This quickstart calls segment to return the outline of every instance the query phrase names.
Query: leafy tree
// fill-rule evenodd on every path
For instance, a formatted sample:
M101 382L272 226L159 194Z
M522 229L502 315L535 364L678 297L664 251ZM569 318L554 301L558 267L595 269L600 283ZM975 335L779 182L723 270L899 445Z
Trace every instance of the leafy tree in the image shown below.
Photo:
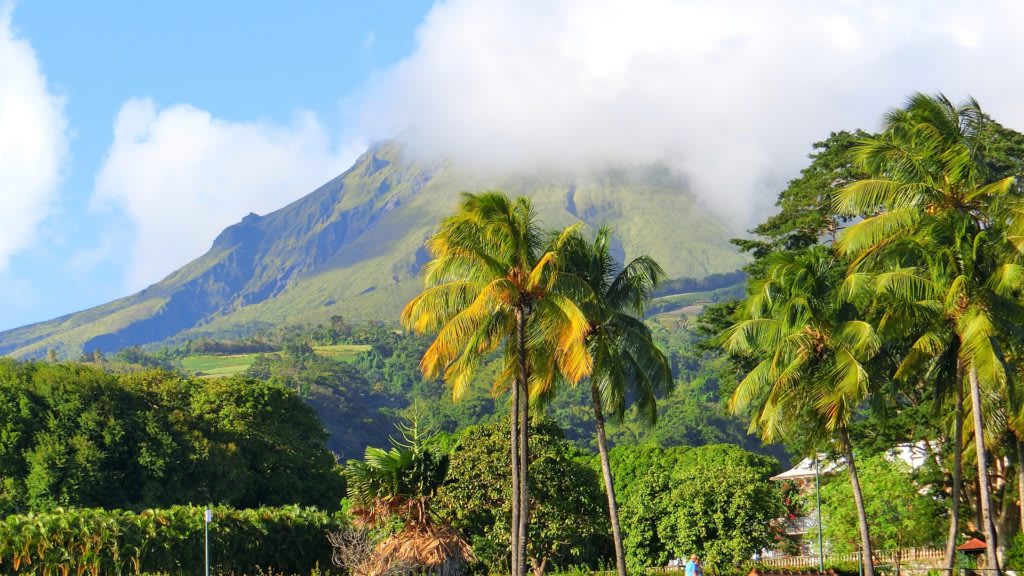
M676 463L689 448L679 447L665 449L653 444L632 446L618 445L609 452L617 490L622 502L621 514L624 531L624 547L628 566L631 571L642 572L651 566L664 566L670 558L670 548L666 538L662 536L659 527L663 516L674 508L668 500L672 485L671 477Z
M198 468L206 480L199 489L214 502L231 502L242 507L289 504L301 491L303 502L329 508L337 506L340 485L333 457L323 449L328 435L312 410L295 394L284 388L269 383L239 378L212 379L191 398L191 409L206 440L199 446L205 462Z
M524 574L530 512L529 483L527 479L529 411L530 398L542 395L562 376L574 383L591 371L591 360L583 341L587 328L586 319L570 298L558 290L559 240L555 241L554 250L542 251L543 241L530 200L523 197L512 200L500 192L465 194L457 212L445 219L426 245L434 258L425 267L425 290L406 305L402 315L402 324L418 333L437 331L437 336L421 360L421 370L431 380L443 374L457 398L462 396L479 364L500 346L504 349L503 369L494 384L496 390L512 387L511 437L512 505L512 573L516 576Z
M863 489L867 505L867 515L872 527L873 544L877 549L898 551L903 549L934 544L942 538L941 521L943 514L941 503L930 496L922 494L908 467L902 461L891 461L883 454L860 461L864 479ZM852 496L849 484L842 482L828 482L821 488L823 522L826 537L834 552L844 553L856 550L859 539L856 509L851 505ZM901 571L898 556L896 571Z
M291 392L273 384L238 378L190 380L169 372L154 370L115 375L82 365L0 360L0 475L0 513L74 506L136 509L199 501L245 506L300 503L336 508L345 489L331 455L323 446L327 436L312 410Z
M778 487L769 479L778 466L773 458L752 453L731 445L709 445L684 452L673 467L669 497L663 500L668 506L659 523L659 533L678 558L692 552L701 555L707 565L720 569L740 565L758 552L769 547L775 541L770 522L780 516L783 510Z
M653 566L664 566L669 559L696 553L703 555L710 566L719 568L732 567L749 559L753 553L769 546L775 540L770 525L782 512L780 493L770 478L778 463L772 458L746 451L736 446L719 444L693 448L680 447L665 449L652 446L617 447L610 452L617 479L627 479L622 486L622 513L627 561L631 570L640 571Z
M559 430L553 423L547 421L534 425L530 435L531 444L529 470L532 519L526 556L539 576L549 564L564 566L595 558L608 530L607 519L602 509L600 485L595 470L586 464L587 455L562 438ZM502 423L469 427L461 435L452 456L449 480L439 493L439 513L467 537L480 561L490 570L497 572L503 570L510 546L508 524L510 516L510 477L500 471L509 464L510 456Z
M593 359L593 367L589 378L591 404L593 408L597 443L607 498L619 576L626 576L626 565L611 468L609 463L605 429L605 412L618 423L623 421L628 399L632 399L641 418L651 425L657 420L656 396L671 391L673 380L667 359L654 342L651 330L641 319L652 292L665 273L651 257L642 256L632 260L620 268L610 251L611 230L603 226L591 243L579 234L574 234L566 244L564 272L587 284L586 298L578 303L589 324L586 345Z

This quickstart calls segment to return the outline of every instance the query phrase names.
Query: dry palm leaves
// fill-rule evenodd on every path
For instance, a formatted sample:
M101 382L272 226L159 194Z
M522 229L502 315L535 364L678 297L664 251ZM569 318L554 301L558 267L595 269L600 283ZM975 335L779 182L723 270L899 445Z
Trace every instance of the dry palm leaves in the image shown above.
M448 575L462 574L468 564L476 560L469 544L453 529L447 525L409 523L399 532L386 539L377 545L367 571L368 576L382 576L390 574L412 572L437 572Z

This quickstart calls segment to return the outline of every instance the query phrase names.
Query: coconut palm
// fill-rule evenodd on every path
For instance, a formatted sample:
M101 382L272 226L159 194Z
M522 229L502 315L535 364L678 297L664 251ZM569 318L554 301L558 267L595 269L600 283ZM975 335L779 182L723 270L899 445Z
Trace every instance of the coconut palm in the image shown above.
M871 324L860 319L858 307L869 295L860 277L843 280L842 267L828 247L818 246L803 252L774 254L766 258L766 275L752 283L749 295L739 309L740 319L719 337L723 348L731 353L750 358L758 363L741 381L729 402L730 409L735 413L751 412L751 432L758 431L763 439L770 442L786 436L799 427L805 434L809 426L837 440L846 461L858 515L866 576L874 575L870 534L848 428L856 409L870 394L870 381L866 364L879 350L881 342Z
M836 208L843 214L865 216L848 228L835 246L840 254L854 256L853 271L884 271L880 288L896 299L913 304L914 310L930 310L944 322L945 337L957 339L957 358L969 382L983 529L988 545L986 552L989 565L998 570L983 428L982 385L995 391L1008 385L1006 366L998 341L1023 319L1019 299L1024 272L1020 253L1024 245L1024 213L1011 176L994 175L986 162L986 149L990 141L991 123L974 100L957 107L944 97L915 94L904 107L888 113L882 134L864 141L854 149L854 160L871 177L849 184L836 197ZM914 345L915 354L936 355L943 347L927 332Z
M605 413L620 423L624 416L628 399L633 399L639 416L647 423L652 425L657 419L656 396L672 391L673 381L668 361L654 342L651 330L642 320L644 310L656 285L665 276L660 266L649 256L639 256L620 268L610 251L611 229L602 227L592 243L579 234L574 234L566 244L564 272L586 286L580 305L591 327L585 341L593 359L593 370L589 377L597 440L608 504L619 576L627 575L616 500L606 444Z
M543 251L545 241L537 224L535 212L530 201L522 196L513 200L499 192L464 194L457 212L442 221L439 229L426 244L433 258L425 267L425 290L406 305L401 318L406 327L420 333L437 331L436 338L423 356L420 367L426 377L435 378L443 374L457 399L463 395L481 360L502 346L505 364L494 385L495 392L511 388L512 521L511 526L512 574L518 576L525 572L525 555L529 514L529 493L527 480L528 444L528 414L531 395L542 395L559 376L575 383L591 371L591 359L584 342L588 322L571 298L557 290L561 239L571 234L571 229L553 242L554 250Z

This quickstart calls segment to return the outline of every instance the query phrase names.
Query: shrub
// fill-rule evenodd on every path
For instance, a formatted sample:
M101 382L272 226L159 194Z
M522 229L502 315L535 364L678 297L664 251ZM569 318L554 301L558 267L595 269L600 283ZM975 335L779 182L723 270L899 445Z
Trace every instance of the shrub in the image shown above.
M0 521L0 572L15 574L138 574L143 572L195 573L204 563L203 507L177 506L168 509L146 510L140 513L117 510L89 509L57 509L52 512L10 516ZM331 566L331 550L326 534L345 525L341 514L330 514L313 508L289 507L238 510L218 506L213 509L214 520L210 527L211 569L219 573L251 574L259 569L288 573L309 573L317 566Z

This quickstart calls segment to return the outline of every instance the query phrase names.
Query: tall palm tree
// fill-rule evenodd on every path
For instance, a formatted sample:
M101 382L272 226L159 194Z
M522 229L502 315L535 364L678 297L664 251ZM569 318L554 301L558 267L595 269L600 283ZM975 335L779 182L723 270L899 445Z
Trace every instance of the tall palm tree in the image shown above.
M593 369L590 375L591 397L595 420L596 434L608 504L619 576L626 576L626 567L614 488L606 444L605 413L621 423L629 397L633 400L641 417L650 425L657 419L656 396L671 391L674 384L667 359L654 342L651 330L642 320L644 310L656 285L665 276L661 268L650 256L639 256L620 268L610 250L611 229L602 226L592 243L577 233L566 244L564 272L583 283L586 288L583 292L588 297L579 303L590 325L586 343L593 360Z
M586 319L572 299L555 289L559 281L560 239L571 235L570 229L553 242L554 249L543 251L544 242L531 201L522 197L512 200L499 191L478 194L464 194L457 212L446 218L426 244L433 258L425 267L425 290L408 303L402 313L402 323L412 331L438 333L421 360L421 370L428 379L444 376L457 400L463 395L482 359L502 346L504 351L504 367L494 385L496 392L511 388L511 428L510 441L513 485L511 535L512 575L524 575L529 517L529 492L527 479L529 398L550 387L557 376L575 383L591 371L591 358L584 343L587 327Z
M840 213L865 217L847 229L836 245L838 253L855 257L852 270L888 270L892 281L887 290L938 314L959 343L958 358L969 381L983 528L988 545L986 550L988 565L998 570L982 417L981 386L999 390L1009 383L998 340L1023 318L1019 300L1024 273L1020 255L1024 244L1024 211L1018 196L1009 194L1014 188L1014 177L991 174L986 159L991 123L974 100L957 107L943 96L913 95L904 107L888 113L883 131L878 137L865 140L854 149L854 160L871 177L849 184L836 197L836 206ZM920 347L927 353L928 341Z
M735 414L751 411L751 431L759 431L763 439L770 442L786 436L798 427L812 427L829 435L838 442L846 461L857 510L866 576L874 576L870 533L848 428L856 409L869 395L870 381L866 364L879 350L881 342L870 323L861 320L857 304L863 304L868 293L860 278L843 281L842 266L827 247L818 246L803 252L776 254L768 257L765 276L752 284L750 294L739 309L740 319L720 336L721 345L728 352L753 359L757 364L740 382L728 405Z

